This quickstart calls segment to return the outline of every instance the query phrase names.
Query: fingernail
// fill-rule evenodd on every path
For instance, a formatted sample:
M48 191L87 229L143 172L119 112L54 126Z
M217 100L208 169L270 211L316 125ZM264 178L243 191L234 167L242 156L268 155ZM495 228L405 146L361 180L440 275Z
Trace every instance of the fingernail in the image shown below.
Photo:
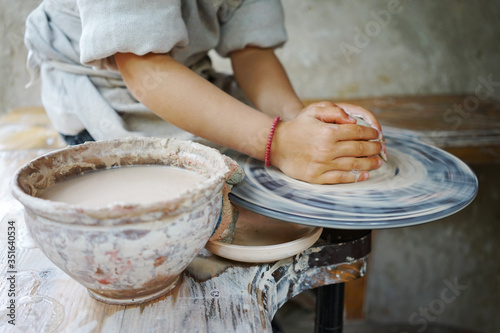
M356 119L351 116L350 116L347 118L351 121L356 121Z
M378 161L378 167L382 166L383 162L382 158L381 160L380 158Z

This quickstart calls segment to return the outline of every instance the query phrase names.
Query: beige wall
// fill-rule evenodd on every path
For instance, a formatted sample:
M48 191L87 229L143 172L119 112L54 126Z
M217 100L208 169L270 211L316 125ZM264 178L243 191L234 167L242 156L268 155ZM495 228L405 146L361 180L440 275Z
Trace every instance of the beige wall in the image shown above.
M288 27L290 42L280 53L301 96L306 98L359 97L400 94L428 94L472 92L478 84L477 77L492 74L500 81L500 41L497 34L500 29L500 7L498 1L432 0L417 1L381 0L361 1L285 0ZM381 25L375 17L387 17ZM494 94L500 98L500 87Z
M40 86L38 82L31 89L24 89L25 85L30 81L29 76L25 64L27 52L23 44L24 24L25 20L30 11L38 5L40 1L29 0L17 1L0 0L0 79L0 114L14 107L30 105L40 105Z

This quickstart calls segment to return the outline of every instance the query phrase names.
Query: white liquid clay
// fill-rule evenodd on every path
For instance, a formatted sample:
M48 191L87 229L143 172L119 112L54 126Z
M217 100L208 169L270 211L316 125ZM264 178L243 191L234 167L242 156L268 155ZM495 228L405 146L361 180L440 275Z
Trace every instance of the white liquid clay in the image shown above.
M145 165L143 166L134 166L109 169L92 172L69 179L50 187L42 192L41 198L48 200L95 207L102 207L113 203L132 204L144 204L172 199L193 188L199 183L205 180L204 177L192 171L166 166Z

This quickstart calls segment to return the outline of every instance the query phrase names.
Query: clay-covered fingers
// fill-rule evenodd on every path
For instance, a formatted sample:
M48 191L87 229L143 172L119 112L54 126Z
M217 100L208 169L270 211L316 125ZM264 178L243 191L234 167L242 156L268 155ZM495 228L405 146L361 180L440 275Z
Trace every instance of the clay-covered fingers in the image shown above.
M332 147L331 156L332 160L337 158L344 157L365 157L374 156L380 154L382 147L381 143L377 142L369 141L343 141L341 142L337 142L333 148Z
M329 125L324 125L330 128L335 134L337 141L345 141L368 140L373 140L378 139L379 133L376 129L369 127L353 124L340 124L342 125L334 124Z
M346 113L352 116L360 116L370 124L374 128L380 133L378 139L382 144L382 150L381 155L386 161L388 156L384 138L380 124L377 119L373 114L373 113L366 109L362 107L355 105L344 103L338 103L338 106L344 109Z
M369 157L361 158L347 157L343 157L333 160L331 164L332 170L339 171L346 171L357 170L364 171L373 170L379 168L382 164L382 159L377 156L373 156Z
M313 183L322 184L349 183L366 180L369 178L368 170L373 170L379 168L382 164L382 159L376 156L362 158L346 157L337 158L329 162L318 162L309 164L306 176L303 180Z
M366 171L360 171L356 170L350 171L343 171L335 170L333 171L329 171L322 174L316 178L313 182L319 184L331 184L352 183L363 181L369 179L369 173Z

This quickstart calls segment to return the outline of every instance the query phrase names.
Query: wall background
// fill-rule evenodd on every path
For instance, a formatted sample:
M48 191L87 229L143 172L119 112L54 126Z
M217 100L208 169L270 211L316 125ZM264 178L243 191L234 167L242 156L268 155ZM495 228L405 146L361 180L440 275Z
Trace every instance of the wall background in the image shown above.
M30 81L29 75L25 67L27 52L23 42L24 30L24 22L30 11L36 7L40 2L32 0L16 1L0 0L0 88L0 114L5 112L15 107L34 105L41 105L39 93L40 89L40 82L35 83L30 89L25 89L25 85Z
M500 2L495 0L472 1L460 0L409 0L400 2L393 0L352 1L342 0L283 0L290 42L277 52L284 64L299 95L304 99L327 98L348 98L387 95L438 94L473 94L479 77L492 77L493 82L500 82ZM500 187L497 166L474 166L480 180L480 194L474 203L459 214L435 223L410 228L376 231L367 298L367 318L379 321L411 323L423 331L424 324L443 323L492 332L500 331L500 264L496 258L500 250L499 240L500 232ZM0 0L0 114L14 107L40 104L39 82L27 90L23 87L30 80L24 65L27 53L22 42L25 17L40 1L31 0L15 1ZM449 288L449 283L461 286L452 302L444 302L442 295L452 296L442 290ZM230 72L227 61L216 58L215 66ZM500 83L494 87L493 96L500 100ZM422 312L428 309L428 318Z
M500 3L494 0L475 2L463 0L422 1L414 0L374 0L370 1L308 0L283 0L289 41L278 53L284 64L298 93L303 98L346 98L388 95L459 93L473 92L478 83L477 77L492 74L500 81L500 41L497 33L500 27ZM349 51L347 58L342 50L341 43ZM496 89L494 95L500 99L500 89ZM376 16L387 22L379 25ZM357 37L361 29L367 37ZM390 13L390 8L397 9L397 14ZM386 19L380 11L390 14Z

